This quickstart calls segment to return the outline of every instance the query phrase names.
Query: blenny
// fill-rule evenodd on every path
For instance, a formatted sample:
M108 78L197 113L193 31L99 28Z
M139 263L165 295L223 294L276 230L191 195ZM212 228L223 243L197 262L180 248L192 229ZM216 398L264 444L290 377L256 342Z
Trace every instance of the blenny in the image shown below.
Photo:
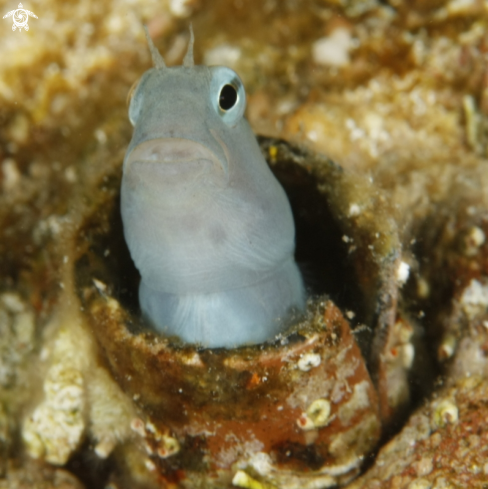
M246 97L242 81L232 69L220 66L195 66L193 56L193 31L182 66L168 67L146 31L154 67L146 72L131 95L129 117L135 130L124 160L121 196L121 207L125 237L133 260L141 275L139 298L142 313L160 333L207 347L232 347L269 341L287 326L291 312L304 310L305 292L302 278L294 259L295 227L287 196L265 161L252 131L244 116Z

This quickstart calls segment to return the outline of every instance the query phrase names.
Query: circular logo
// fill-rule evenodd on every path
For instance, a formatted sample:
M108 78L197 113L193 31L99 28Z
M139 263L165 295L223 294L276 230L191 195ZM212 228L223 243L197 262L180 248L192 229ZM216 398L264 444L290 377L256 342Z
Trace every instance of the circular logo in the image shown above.
M18 28L20 33L23 27L27 32L29 29L28 22L29 16L36 18L38 18L34 13L28 10L24 9L22 3L18 3L18 9L9 12L3 16L4 19L12 16L13 21L12 30L14 31Z
M28 16L27 12L23 9L18 9L14 12L13 17L13 30L15 30L14 27L23 28L26 30L30 29L29 28L27 24L28 20Z

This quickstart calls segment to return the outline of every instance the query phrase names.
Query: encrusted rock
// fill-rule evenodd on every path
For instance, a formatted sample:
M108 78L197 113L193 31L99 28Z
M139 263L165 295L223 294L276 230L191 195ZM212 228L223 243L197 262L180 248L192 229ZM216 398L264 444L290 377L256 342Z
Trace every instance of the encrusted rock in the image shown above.
M159 48L171 63L180 62L188 36L185 19L192 20L197 38L196 59L227 64L236 69L248 88L248 116L255 131L309 145L310 153L273 139L262 140L263 151L290 194L298 223L298 258L318 270L318 296L327 292L348 318L378 393L382 424L399 423L398 413L408 414L409 398L421 405L353 487L474 487L485 483L487 476L485 413L487 362L487 221L488 183L486 175L488 94L484 53L487 44L486 5L477 1L406 1L298 2L226 1L98 2L87 0L71 3L48 0L39 7L25 5L39 16L27 34L1 29L0 70L0 442L0 487L81 487L74 477L48 465L74 459L81 473L119 487L165 486L158 474L177 474L185 445L177 432L149 419L155 415L144 410L148 395L126 394L120 385L131 385L131 379L114 379L117 368L94 340L83 304L105 306L126 318L127 338L141 337L141 350L157 350L162 344L141 333L134 291L137 277L117 245L117 208L105 214L103 206L117 201L118 171L130 135L125 106L126 92L150 63L140 24L146 23ZM378 414L370 413L353 429L337 432L328 445L329 454L345 463L298 475L277 470L275 460L250 439L233 458L252 452L246 463L218 481L242 487L325 487L344 482L358 471L358 458L344 455L366 431L378 432ZM354 425L357 411L367 414L370 386L367 375L350 390L339 388L302 400L293 419L297 437L309 437L342 423ZM298 378L311 378L328 368L323 357L312 351L294 356ZM193 350L179 356L184 369L199 371L209 358ZM41 456L34 465L21 448L23 432L36 442L28 450ZM263 389L267 375L255 373L242 390ZM56 341L64 335L70 339L65 361L54 353ZM304 415L304 426L322 425L303 431L296 421ZM227 361L223 368L237 371L238 362ZM318 149L340 166L323 157L309 158ZM331 57L330 47L339 47L339 56ZM140 419L145 430L132 430ZM351 178L341 180L341 166Z
M488 413L485 400L488 393L488 382L478 377L459 380L453 387L441 389L432 401L428 402L412 416L399 435L382 448L373 466L367 474L348 486L348 489L375 489L395 487L481 487L487 481L486 449L488 442L488 431L485 426Z
M38 406L25 422L22 435L31 456L35 458L43 457L49 462L56 465L64 465L70 456L80 443L85 426L83 415L84 406L83 385L83 378L79 371L56 363L48 370L44 385L45 398L43 402Z

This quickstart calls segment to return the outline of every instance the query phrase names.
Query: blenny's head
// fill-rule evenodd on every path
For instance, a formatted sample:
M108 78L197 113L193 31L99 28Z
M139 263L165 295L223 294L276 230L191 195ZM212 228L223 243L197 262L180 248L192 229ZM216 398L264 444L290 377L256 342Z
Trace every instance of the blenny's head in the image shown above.
M193 31L182 66L168 67L149 36L146 28L146 34L155 67L145 73L130 94L129 118L134 128L134 134L124 162L124 172L130 184L143 185L149 193L155 188L160 198L162 186L168 191L168 197L177 192L181 198L181 191L195 193L195 187L225 187L234 172L232 166L233 155L238 152L242 139L243 126L248 126L243 117L246 104L245 90L239 76L232 70L226 67L195 66L193 56Z

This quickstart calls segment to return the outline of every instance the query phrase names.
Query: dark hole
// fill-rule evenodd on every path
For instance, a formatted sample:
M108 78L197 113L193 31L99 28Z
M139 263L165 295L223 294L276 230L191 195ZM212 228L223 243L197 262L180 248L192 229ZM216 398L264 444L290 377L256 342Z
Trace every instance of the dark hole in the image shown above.
M226 111L232 108L236 104L237 100L237 92L234 86L227 84L221 90L219 97L219 105L222 110Z
M318 453L317 448L313 445L305 446L295 442L288 442L273 446L273 453L275 456L278 464L286 464L287 469L293 464L295 470L319 470L324 464L326 460L322 454Z
M93 451L93 448L87 440L82 445L70 459L65 468L72 473L87 487L94 489L104 489L107 485L110 475L114 469L114 458L110 457L104 460L96 456Z
M347 249L341 238L343 234L338 224L334 219L325 199L320 193L314 180L303 168L287 163L278 163L272 167L273 172L284 188L291 205L295 223L296 235L296 246L295 257L303 276L309 295L318 295L327 294L340 306L345 306L352 293L356 296L358 291L354 290L354 281L348 266Z

